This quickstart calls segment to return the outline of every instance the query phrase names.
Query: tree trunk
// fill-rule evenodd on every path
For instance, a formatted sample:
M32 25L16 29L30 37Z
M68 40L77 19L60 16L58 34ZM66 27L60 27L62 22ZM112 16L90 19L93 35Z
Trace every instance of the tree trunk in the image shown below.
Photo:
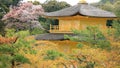
M12 64L11 68L15 68L15 61L14 60L11 62Z
M12 59L11 64L11 68L15 68L15 63L14 59ZM11 53L11 56L14 56L14 53Z

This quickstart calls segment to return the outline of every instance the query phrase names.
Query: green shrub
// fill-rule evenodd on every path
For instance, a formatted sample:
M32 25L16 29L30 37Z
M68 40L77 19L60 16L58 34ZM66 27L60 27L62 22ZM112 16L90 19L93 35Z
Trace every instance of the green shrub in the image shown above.
M82 48L83 46L83 44L79 43L78 45L77 43L77 48Z
M120 20L116 20L115 22L114 20L113 27L115 30L114 36L116 40L120 40Z
M11 37L15 35L15 29L5 29L6 33L5 36L7 37Z
M30 35L29 30L25 30L27 31L20 31L15 33L14 35L22 38L26 38L25 37Z
M111 49L110 45L111 45L109 41L105 40L100 40L98 41L97 42L97 46L96 47L98 48L110 50Z
M7 55L0 55L0 68L10 68L10 63L12 59L13 58Z
M29 59L23 56L24 55L16 54L13 59L14 60L17 62L26 63L30 63Z
M71 36L65 35L65 38L69 39L73 41L82 42L86 42L91 44L91 47L96 47L94 48L98 47L97 48L105 49L110 48L110 44L107 40L103 34L99 29L97 26L89 26L84 30L80 30L82 31L77 30L73 30L73 31L76 36ZM80 46L81 46L81 45L80 44Z
M33 28L35 29L32 29L31 33L32 35L45 33L45 31L41 29L37 28Z
M53 50L47 50L46 55L44 58L45 59L54 60L59 57L62 57L63 55L63 54L57 51Z
M19 36L17 37L23 38L30 35L29 30L21 31L15 32L15 29L6 29L6 33L5 36L8 37Z
M108 29L107 32L108 37L109 36L113 36L114 32L114 29Z

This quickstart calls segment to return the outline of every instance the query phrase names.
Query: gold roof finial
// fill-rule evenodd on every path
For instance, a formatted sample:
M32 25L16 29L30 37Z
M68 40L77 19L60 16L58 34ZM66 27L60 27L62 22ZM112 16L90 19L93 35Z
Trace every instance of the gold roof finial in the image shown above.
M80 0L80 3L87 3L86 0Z

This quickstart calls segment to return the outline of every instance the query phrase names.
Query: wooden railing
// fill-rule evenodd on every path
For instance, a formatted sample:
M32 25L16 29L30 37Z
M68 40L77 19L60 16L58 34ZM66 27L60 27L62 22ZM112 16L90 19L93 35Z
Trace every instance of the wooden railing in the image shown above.
M51 25L50 23L50 31L59 31L59 25Z
M72 33L72 31L62 30L60 29L59 25L50 25L50 29L49 32L52 33Z

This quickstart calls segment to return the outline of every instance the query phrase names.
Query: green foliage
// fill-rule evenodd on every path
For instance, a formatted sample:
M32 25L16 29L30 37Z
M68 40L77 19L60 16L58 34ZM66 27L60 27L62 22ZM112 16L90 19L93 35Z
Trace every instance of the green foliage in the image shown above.
M116 20L118 21L114 21L113 26L113 27L115 30L114 36L116 40L120 40L120 20Z
M30 63L29 59L23 56L24 55L16 54L13 59L14 61L22 63Z
M113 11L113 6L110 2L106 2L106 3L99 7L101 8L108 11Z
M56 22L55 21L51 19L48 19L41 17L40 16L39 20L41 23L41 24L43 27L44 28L47 30L51 29L50 28L50 24L54 23L58 23Z
M16 32L15 29L6 29L6 35L4 36L9 37L11 37L16 36L21 38L25 38L25 37L30 35L29 30Z
M96 63L93 59L89 59L89 61L87 56L82 54L83 55L79 54L76 58L76 60L79 62L80 66L79 64L78 68L95 68ZM89 57L90 57L90 56L89 55Z
M114 30L115 29L108 29L107 32L108 37L109 36L113 36Z
M115 29L114 36L117 41L119 41L120 39L120 8L119 10L120 6L120 1L116 1L118 2L115 2L114 7L114 11L116 15L118 18L118 20L115 20L112 25L113 25L114 31Z
M120 0L101 0L100 3L104 4L108 2L113 3L117 2L118 1Z
M1 62L0 67L5 68L10 68L12 64L13 67L14 65L10 62L23 64L26 63L30 63L29 59L24 56L24 54L29 54L27 53L31 54L35 54L37 52L32 48L31 44L35 42L35 40L28 41L24 39L25 37L29 35L29 31L24 31L16 32L15 34L14 30L6 30L8 31L7 34L9 35L5 35L8 37L13 36L19 36L18 40L16 40L18 41L12 44L1 44L0 47L0 64ZM3 66L5 67L2 67Z
M12 59L12 57L7 55L0 55L0 68L10 68L10 63Z
M45 31L38 28L33 28L31 32L32 35L45 33Z
M112 28L113 26L114 30L112 29L108 31L108 35L110 36L114 36L114 39L118 41L120 38L120 18L119 20L120 16L120 8L119 10L120 6L120 1L118 0L107 0L109 1L105 0L101 0L101 2L105 3L101 6L99 7L102 8L105 10L111 11L115 13L118 18L118 20L113 21ZM110 25L111 25L111 24L110 23Z
M84 42L90 43L91 45L91 47L99 48L103 49L110 48L110 44L108 40L107 42L107 40L103 34L99 29L97 26L89 26L85 29L87 30L84 30L80 31L76 30L72 31L74 32L75 35L76 33L76 36L65 36L65 38L67 38L73 41Z
M59 23L57 19L49 19L41 17L39 17L39 20L42 26L47 30L51 29L49 28L51 23L53 25L58 25Z
M14 6L18 4L21 0L0 0L0 9L1 7L0 12L0 19L1 19L3 15L9 11L9 8L12 4Z
M38 1L33 1L35 2L29 1L31 2L35 5L39 5L42 4Z
M97 45L96 43L97 46L95 47L99 48L109 50L111 49L110 45L111 45L109 41L105 40L101 40L97 41Z
M101 0L101 3L105 3L109 0Z
M77 48L82 48L83 46L83 44L79 43L78 45L77 43Z
M0 20L0 33L3 37L5 34L5 29L4 31L5 25L3 22L3 21ZM0 19L1 19L1 18L0 17Z
M119 10L120 6L120 1L117 1L114 5L114 11L117 17L118 16L120 19L120 8Z
M63 1L61 2L56 1L58 0L49 0L42 4L42 6L43 6L45 11L47 12L51 12L59 10L70 6L71 5Z
M30 52L30 54L37 54L37 51L32 49L28 52Z
M26 53L35 54L37 52L32 48L31 44L35 42L35 40L27 41L22 38L19 38L15 44L13 44L14 47L16 52L22 49L23 52Z
M17 62L18 64L18 62L21 63L28 63L29 60L26 58L20 55L22 54L19 53L19 49L21 49L17 47L16 49L16 46L12 45L1 45L0 48L0 54L1 52L0 59L1 57L0 63L2 63L1 66L6 66L3 68L7 68L11 66L11 61ZM3 56L4 56L4 57L3 58Z
M11 53L15 52L13 47L5 44L3 45L1 45L0 48L0 53L7 54L7 53Z
M20 31L15 33L15 36L17 36L21 38L26 38L24 37L30 36L30 34L29 30L25 30L27 31Z
M120 9L120 1L118 0L101 0L100 2L92 4L93 5L101 8L101 9L113 12L115 12L115 13L118 17L120 15L118 11L120 10L119 7ZM117 12L117 13L116 14L116 12Z
M46 55L44 59L54 60L59 57L63 57L64 55L61 53L57 51L53 50L47 50Z
M6 29L5 32L6 30L6 35L4 36L9 37L13 37L14 33L15 35L15 30L13 29Z

